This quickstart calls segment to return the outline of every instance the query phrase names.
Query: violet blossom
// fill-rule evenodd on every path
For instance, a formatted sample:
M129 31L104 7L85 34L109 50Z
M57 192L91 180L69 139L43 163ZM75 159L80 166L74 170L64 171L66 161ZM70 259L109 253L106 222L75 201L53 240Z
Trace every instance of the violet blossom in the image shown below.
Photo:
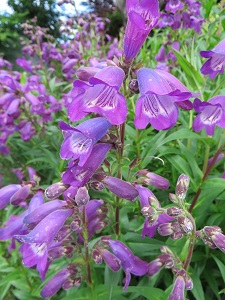
M182 2L183 1L177 0L169 0L166 5L165 10L167 11L171 11L174 15L178 10L182 10L183 6L184 6Z
M107 131L112 125L104 118L95 118L86 121L82 123L75 127L72 126L61 121L59 122L59 126L63 133L64 141L61 146L60 155L62 159L68 159L72 157L73 161L79 158L78 166L83 166L87 160L90 155L92 150L95 143L105 135Z
M224 73L225 59L225 40L222 40L219 44L215 46L212 50L202 51L200 53L201 56L208 59L203 65L201 68L201 73L205 75L207 75L209 74L210 79L213 79L218 73L222 74Z
M73 91L74 97L68 109L68 114L71 121L78 121L91 112L95 112L108 119L111 124L117 125L121 124L126 120L127 110L126 101L123 95L118 92L122 83L125 75L122 69L117 67L111 66L103 69L98 72L92 77L90 78L88 83L78 80L75 81Z
M128 63L136 56L142 45L150 32L156 24L158 20L159 14L159 5L158 0L126 0L126 7L128 18L124 39L124 50L125 62Z
M131 279L131 274L133 274L137 276L141 276L147 273L148 271L148 263L142 260L138 257L134 255L130 249L124 244L121 242L117 240L109 240L108 242L109 246L113 252L114 254L119 260L124 271L126 276L123 281L125 283L124 288L125 291L128 287Z
M195 118L193 123L193 127L194 131L198 132L205 128L206 132L209 136L213 136L214 134L215 127L218 126L222 128L225 128L225 96L220 95L212 98L207 102L202 102L198 99L195 99L194 104L194 108L197 113L198 111L198 114Z
M178 106L179 106L185 109L192 109L192 103L188 99L192 97L192 93L176 78L172 75L164 71L158 69L154 70L146 68L143 68L137 71L137 75L141 97L137 100L136 109L136 114L134 122L135 126L139 129L143 129L150 123L154 128L158 130L162 130L169 129L175 125L179 115Z

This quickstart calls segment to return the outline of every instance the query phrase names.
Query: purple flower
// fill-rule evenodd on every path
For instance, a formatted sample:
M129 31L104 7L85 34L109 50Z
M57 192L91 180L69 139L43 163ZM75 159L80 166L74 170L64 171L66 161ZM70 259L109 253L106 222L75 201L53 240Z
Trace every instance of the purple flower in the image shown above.
M0 209L4 208L10 201L10 199L20 188L21 190L21 185L16 184L12 184L7 186L6 186L0 189Z
M174 286L172 292L169 297L169 300L185 300L184 294L185 286L185 281L184 277L180 276L178 276L175 281Z
M194 103L194 107L195 111L199 113L195 118L193 123L193 127L194 131L198 132L205 128L206 132L209 136L213 136L216 125L222 128L225 128L225 96L219 95L221 96L216 96L212 98L207 102L202 102L198 99L195 99Z
M26 226L30 229L32 229L43 219L52 212L58 209L61 209L64 205L65 207L67 203L66 201L58 200L54 200L43 204L42 205L37 207L36 209L31 212L25 217L23 221Z
M94 144L106 134L111 125L105 118L95 118L86 121L75 127L72 126L60 121L59 124L60 129L63 131L64 141L61 146L60 155L62 159L68 159L72 157L74 161L79 158L79 162L78 165L83 166L87 160L90 155L93 148Z
M137 54L148 35L152 29L156 24L158 20L159 14L159 5L158 0L126 0L126 7L128 18L124 39L124 50L125 62L129 63Z
M125 284L124 289L125 291L128 287L131 279L131 274L133 274L137 276L141 276L147 273L148 271L148 263L142 260L138 257L134 255L130 249L126 247L126 245L121 242L117 240L109 240L109 246L112 250L115 255L120 261L122 267L126 275L126 276L123 281Z
M178 118L178 106L184 107L183 102L189 106L188 109L192 109L192 104L186 100L192 96L192 93L176 78L172 75L164 71L158 69L154 70L145 68L143 68L137 71L137 75L141 96L138 100L136 106L136 116L134 122L135 126L140 129L143 129L150 123L155 129L159 130L168 129L174 126Z
M166 60L166 54L164 45L162 45L159 50L157 56L156 54L155 59L159 62L165 62Z
M225 60L225 40L222 40L214 49L206 51L202 51L201 50L200 55L205 58L209 58L203 65L201 68L201 73L205 75L209 74L209 76L212 80L218 73L222 73L221 74L224 72Z
M171 11L174 15L178 10L182 10L183 6L183 3L179 0L169 0L166 5L165 10L167 11Z
M66 184L69 184L75 187L80 187L85 185L89 180L104 160L107 153L110 149L112 145L108 144L100 143L102 144L97 144L94 146L92 151L89 157L83 166L79 166L77 161L73 162L72 164L67 171L63 173L62 177L62 181Z
M24 57L16 59L16 61L17 65L29 72L32 73L33 69L32 71L32 62L30 61L28 61L24 58L26 57Z
M161 28L163 28L167 26L172 26L174 23L174 16L170 14L161 14L161 19L158 25Z
M73 212L73 209L59 209L57 210L52 212L39 222L35 228L26 235L16 235L15 238L21 242L24 243L44 243L48 244L53 241L54 238L58 232L65 222L67 218L71 216Z
M117 125L122 124L126 120L127 110L126 101L123 95L118 92L122 83L125 75L123 70L117 67L111 66L103 69L96 73L94 76L90 78L88 83L78 80L74 82L74 86L73 93L74 97L69 107L68 111L69 117L71 121L78 121L91 112L94 112L101 115L109 120L110 123Z
M52 279L47 282L47 283L41 291L41 297L46 298L52 297L63 285L70 276L76 274L77 271L75 267L71 265L67 267L58 272Z
M138 196L138 192L133 186L131 183L123 181L123 180L109 176L107 176L103 179L102 183L113 193L119 197L125 199L132 201L134 201L137 196Z

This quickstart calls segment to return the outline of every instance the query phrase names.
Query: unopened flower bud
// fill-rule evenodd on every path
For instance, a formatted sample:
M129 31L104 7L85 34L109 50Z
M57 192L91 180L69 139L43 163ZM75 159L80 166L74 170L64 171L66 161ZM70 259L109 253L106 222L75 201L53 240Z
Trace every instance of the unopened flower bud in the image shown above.
M188 233L192 231L193 229L193 225L191 221L186 217L182 216L179 216L178 219L177 219L180 226L183 232L187 234Z
M74 286L74 280L70 279L68 279L63 283L62 288L65 290L67 290Z
M81 277L76 277L74 280L74 286L79 287L81 283L82 279Z
M142 177L138 179L138 182L141 183L148 185L152 185L159 189L166 190L169 188L170 184L168 180L161 176L153 173L152 172L148 172L148 170L141 170L136 173L138 175L143 175L146 177Z
M90 187L94 190L99 191L103 190L105 187L102 183L97 181L94 181L90 183Z
M142 208L141 211L142 215L147 216L153 216L158 213L157 212L153 207L150 206L146 206Z
M169 193L169 197L170 201L176 204L179 202L177 196L175 194Z
M92 252L92 258L96 264L101 264L102 262L102 257L100 251L99 251L96 249L95 248Z
M78 206L86 205L90 199L90 196L89 196L87 187L84 186L79 188L75 197L75 202L76 202Z
M138 80L136 79L131 79L131 81L129 83L129 88L133 93L138 94L139 93L139 89Z
M76 231L80 229L81 221L79 219L75 219L71 222L70 227L71 230L76 232Z
M173 230L171 224L172 223L162 223L164 224L160 224L158 228L158 233L162 236L168 236L172 234L173 234Z
M193 288L193 283L191 278L189 277L191 276L186 275L185 280L185 286L186 290L192 290Z
M176 187L176 191L175 193L177 197L181 200L184 200L189 187L190 179L186 174L183 174L179 176Z
M67 184L65 184L61 181L56 183L48 187L45 191L45 196L49 199L55 199L57 198L65 192L69 187L69 185Z
M182 210L176 207L171 207L166 210L167 215L175 217L179 215L180 213L181 215Z

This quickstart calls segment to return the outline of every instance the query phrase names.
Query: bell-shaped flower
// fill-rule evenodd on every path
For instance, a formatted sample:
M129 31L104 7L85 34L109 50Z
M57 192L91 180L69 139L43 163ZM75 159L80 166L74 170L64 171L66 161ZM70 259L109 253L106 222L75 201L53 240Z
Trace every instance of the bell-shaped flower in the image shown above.
M127 63L131 62L134 57L136 56L147 37L152 29L156 24L158 20L159 16L159 5L158 0L126 0L126 7L128 18L125 32L124 41L124 50L125 62Z
M70 168L66 171L64 172L62 176L62 180L65 184L69 184L75 187L80 187L85 185L89 180L104 160L107 153L110 149L112 145L108 144L101 143L95 145L89 157L83 166L79 166L77 161L76 160Z
M142 260L138 257L134 255L130 249L124 244L121 242L117 240L109 240L108 244L111 249L116 257L120 260L121 265L124 271L126 276L123 281L125 284L124 289L125 291L128 287L131 279L131 274L133 274L137 276L141 276L147 273L148 271L148 263Z
M184 6L182 2L179 0L169 0L166 5L165 10L167 11L171 11L174 15L178 10L182 10L183 6Z
M74 160L79 158L79 162L78 165L83 166L87 160L90 155L93 148L94 144L104 136L107 132L111 125L105 118L96 118L88 120L75 127L72 126L61 121L59 123L59 128L63 131L64 141L61 146L60 155L62 159L68 159L72 157Z
M116 195L121 198L126 199L130 201L134 201L137 196L138 196L138 192L132 184L128 182L126 182L120 179L109 176L106 176L102 181L102 182L110 191Z
M198 114L195 118L193 123L193 127L194 131L198 132L205 128L206 132L209 136L213 136L214 134L215 127L218 126L222 128L225 128L225 96L220 95L212 98L207 102L202 102L198 99L195 99L194 104L194 108L197 113L198 111Z
M146 68L143 68L137 71L137 76L139 84L139 88L141 95L137 102L136 107L136 114L134 122L135 126L140 129L143 129L150 123L155 129L160 130L168 129L174 126L178 118L179 111L178 110L178 106L185 109L192 109L192 103L188 100L193 94L176 78L172 75L164 71L158 69L154 70Z
M203 57L208 59L203 65L200 70L202 74L207 75L209 74L209 76L212 80L219 72L220 74L224 73L225 59L225 40L222 40L214 49L206 51L201 51L200 54Z
M26 235L16 235L15 238L21 242L24 243L45 243L47 244L53 241L54 238L65 222L67 218L71 216L73 213L73 209L59 209L53 212L52 212L39 222L35 228Z
M120 88L124 79L125 75L124 71L118 67L114 66L110 66L103 69L96 73L93 77L89 78L89 83L78 80L74 81L74 87L72 91L73 99L68 109L68 114L71 121L77 121L81 119L88 114L92 112L96 113L108 119L111 124L118 125L122 124L126 120L127 110L126 101L123 95L118 92Z

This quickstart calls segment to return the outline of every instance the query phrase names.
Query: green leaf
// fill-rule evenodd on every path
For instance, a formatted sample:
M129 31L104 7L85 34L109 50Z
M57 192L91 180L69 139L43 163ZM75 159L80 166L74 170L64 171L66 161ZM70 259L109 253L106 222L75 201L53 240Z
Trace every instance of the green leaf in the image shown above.
M220 271L223 278L224 283L225 281L225 266L218 258L213 255L212 256L216 263L219 268Z
M193 282L193 286L194 286L192 290L191 291L191 292L194 296L196 300L205 300L204 293L201 282L199 278L199 276L196 272L195 270L191 270L191 277Z
M200 91L204 84L204 80L202 76L187 59L179 52L175 50L173 50L180 65L183 70L187 76L193 88L194 88Z
M168 136L158 143L157 144L157 148L158 148L167 143L171 141L177 140L180 139L200 139L201 137L197 134L186 128L182 128L178 130L177 131L172 133Z

